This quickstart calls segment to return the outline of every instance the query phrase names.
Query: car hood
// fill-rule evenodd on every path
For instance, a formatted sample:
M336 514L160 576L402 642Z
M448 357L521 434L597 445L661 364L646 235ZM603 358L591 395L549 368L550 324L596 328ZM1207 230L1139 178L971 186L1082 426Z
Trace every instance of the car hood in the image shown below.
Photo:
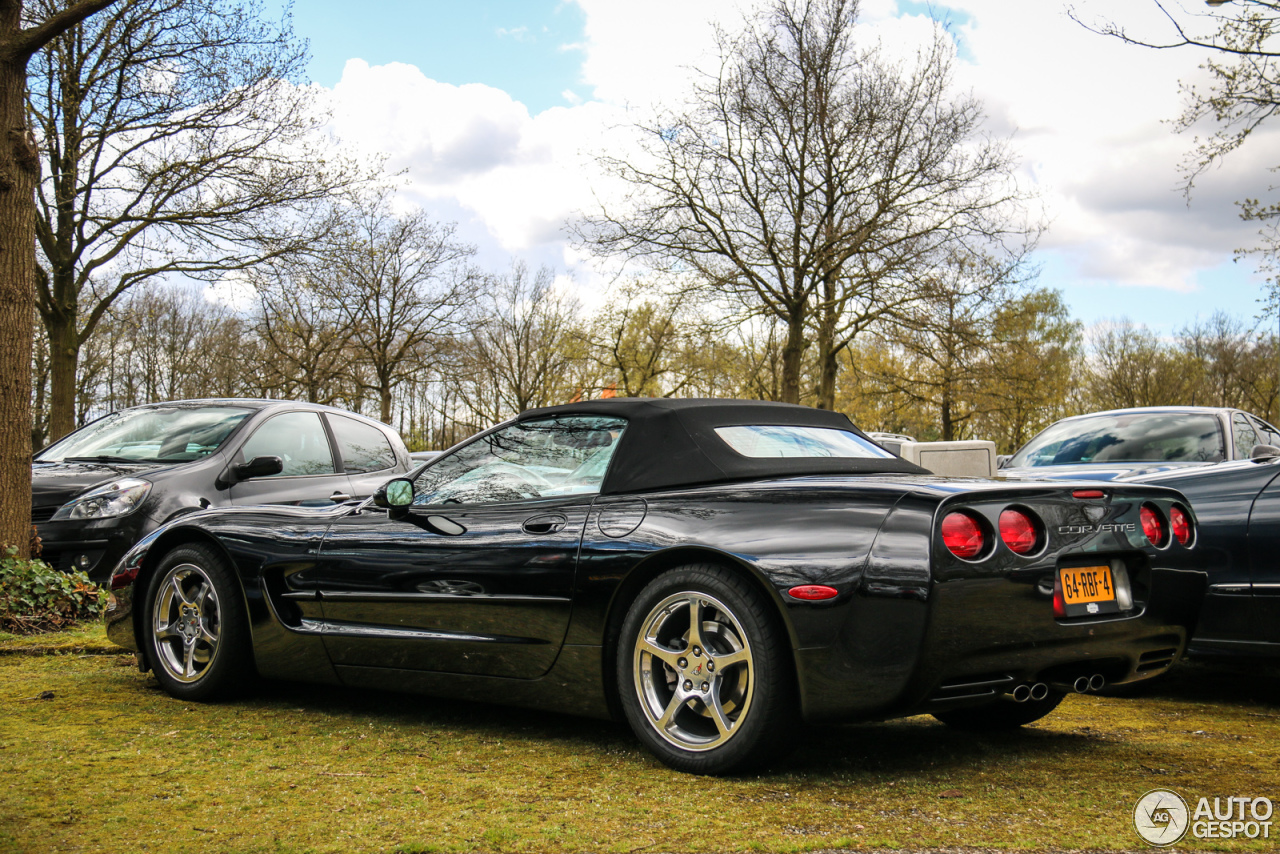
M136 463L47 462L33 461L32 466L32 507L60 505L94 487L123 477L136 476L166 468L172 468L172 464Z
M1008 467L998 470L997 477L1012 480L1044 479L1059 480L1125 480L1160 472L1205 467L1215 463L1190 462L1144 463L1104 463L1046 466Z

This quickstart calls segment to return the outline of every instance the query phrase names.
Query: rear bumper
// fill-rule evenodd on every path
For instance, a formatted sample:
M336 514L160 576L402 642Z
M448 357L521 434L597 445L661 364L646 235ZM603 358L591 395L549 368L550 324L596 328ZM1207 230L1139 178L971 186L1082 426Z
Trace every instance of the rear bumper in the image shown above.
M1042 682L1064 687L1080 676L1101 675L1109 685L1134 682L1161 674L1184 654L1203 591L1203 575L1155 569L1152 597L1131 613L1104 618L1060 620L1053 617L1052 606L1032 584L1011 584L1008 579L965 579L934 585L926 602L862 600L846 622L838 642L829 647L795 651L804 716L812 723L883 719L981 705L1021 683Z

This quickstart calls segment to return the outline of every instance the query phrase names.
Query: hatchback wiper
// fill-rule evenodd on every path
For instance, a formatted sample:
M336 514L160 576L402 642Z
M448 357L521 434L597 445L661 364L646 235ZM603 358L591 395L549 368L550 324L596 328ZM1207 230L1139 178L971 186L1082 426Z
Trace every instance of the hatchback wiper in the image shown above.
M61 458L65 462L87 462L110 463L141 463L154 462L154 460L105 455L100 455L96 456L72 456Z

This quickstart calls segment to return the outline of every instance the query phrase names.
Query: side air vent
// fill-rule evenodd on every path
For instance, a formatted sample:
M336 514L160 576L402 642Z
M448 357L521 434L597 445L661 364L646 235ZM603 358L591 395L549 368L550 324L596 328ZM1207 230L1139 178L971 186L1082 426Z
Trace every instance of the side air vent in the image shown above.
M1137 672L1148 672L1163 669L1172 665L1177 654L1177 648L1166 648L1142 653L1139 658Z

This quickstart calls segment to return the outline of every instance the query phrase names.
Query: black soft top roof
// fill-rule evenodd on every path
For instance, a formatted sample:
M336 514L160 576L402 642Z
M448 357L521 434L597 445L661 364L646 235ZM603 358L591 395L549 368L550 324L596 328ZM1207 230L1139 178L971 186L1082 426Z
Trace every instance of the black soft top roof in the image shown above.
M730 481L798 475L906 473L929 474L927 470L899 458L803 458L781 457L751 458L737 453L715 433L715 428L741 425L808 426L849 431L867 439L842 413L783 403L746 400L641 398L618 398L574 403L525 411L515 419L519 422L569 415L606 415L629 420L601 488L601 494L614 494Z

